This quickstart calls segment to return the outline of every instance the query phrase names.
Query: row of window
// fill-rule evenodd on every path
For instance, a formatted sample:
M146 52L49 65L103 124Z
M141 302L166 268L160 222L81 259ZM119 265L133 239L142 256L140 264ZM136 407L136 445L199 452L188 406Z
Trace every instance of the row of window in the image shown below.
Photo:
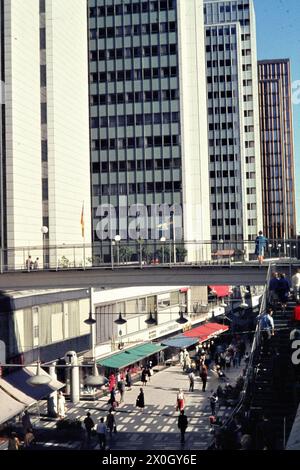
M212 203L211 206L212 210L226 210L233 209L231 210L239 209L239 204L235 202L230 202L232 203L227 202L225 203Z
M211 45L207 45L206 48L206 52L227 51L232 51L236 50L236 45L235 43L229 44L231 43L225 43L227 44L223 44L215 45L217 44Z
M222 225L230 226L228 225L234 226L232 225L237 225L237 219L235 218L230 218L232 219L225 218L227 219L212 219L212 226L224 226Z
M104 16L111 16L127 14L154 12L160 11L164 11L174 9L176 4L176 0L156 0L158 1L132 3L112 5L102 6L89 8L89 17Z
M208 115L219 114L231 114L236 112L236 108L231 106L227 106L229 107L214 107L216 108L209 107L208 110Z
M236 170L232 170L228 171L229 170L222 171L218 170L220 171L210 171L210 178L219 178L224 177L222 178L234 177L238 176L238 172Z
M159 68L154 66L154 68L122 70L120 70L109 72L95 72L90 74L90 83L98 83L98 81L101 83L115 82L119 82L137 80L142 80L156 78L165 78L169 76L176 76L177 72L173 66L171 71L166 67Z
M233 123L231 122L223 122L222 124L218 123L214 123L209 124L209 129L210 131L217 130L226 130L233 129Z
M229 75L217 75L213 76L208 76L207 78L207 82L208 84L215 83L223 83L228 82L226 83L233 81L231 80L235 78L235 76Z
M219 186L217 187L211 187L210 189L210 193L213 194L227 194L229 193L234 194L239 192L239 188L235 186Z
M97 39L97 37L101 39L107 38L111 38L127 36L140 36L140 35L161 33L176 32L176 24L173 20L169 22L162 22L148 23L132 25L128 25L112 27L104 27L96 29L97 28L90 28L90 39Z
M206 37L211 37L224 36L234 35L236 32L236 28L234 27L222 27L224 28L215 29L217 28L208 29L207 27L206 32ZM241 39L242 41L246 41L251 39L251 35L249 34L241 34Z
M176 135L168 135L164 136L159 136L137 137L120 138L104 139L92 139L92 150L108 150L132 148L147 148L151 147L174 146L178 146L180 143L180 136Z
M96 186L93 187L93 196L109 196L127 194L136 194L153 193L172 192L176 192L181 191L181 181L165 181L167 182L145 183L129 183L128 185L124 183Z
M118 81L126 81L151 79L160 78L167 78L171 76L177 76L177 67L161 67L159 68L155 67L153 68L149 68L129 70L123 70L107 72L91 73L90 75L90 79L93 84L97 82L104 83Z
M91 128L99 128L122 126L147 125L156 124L164 124L175 123L179 122L179 112L174 112L170 113L138 114L112 116L96 117L91 118Z
M228 59L224 60L208 60L207 62L207 66L208 68L212 67L216 67L221 66L219 67L227 66L231 66L236 64L236 63L235 59Z
M233 145L237 145L238 143L238 139L229 138L225 138L223 139L209 139L209 147L213 147L223 145L221 146Z
M208 92L208 99L212 99L227 98L233 98L231 97L235 96L235 91L229 90L225 91L227 92L223 91Z
M248 11L249 9L249 4L246 4L242 3L240 4L235 4L229 5L231 4L224 5L220 5L219 11L220 13L229 12L231 11L234 12L238 10L239 11ZM231 10L230 8L231 5Z
M97 51L90 51L90 61L104 60L108 60L138 58L144 57L155 56L159 56L172 54L176 54L177 48L175 44L168 44L170 45L156 46L132 47L101 50L98 51L98 60L97 57Z
M169 169L174 168L176 169L181 168L181 158L167 159L161 159L133 160L127 160L107 162L94 162L92 166L93 173L100 173L120 172L135 171L154 170Z
M221 162L221 161L225 162L229 161L232 162L236 160L236 161L238 160L238 156L233 154L226 155L226 154L224 155L211 155L210 158L210 162L212 163L217 162Z
M157 101L174 100L179 98L179 93L177 89L167 89L169 90L137 92L118 93L95 95L90 95L90 103L93 105L118 104L129 103L146 102Z

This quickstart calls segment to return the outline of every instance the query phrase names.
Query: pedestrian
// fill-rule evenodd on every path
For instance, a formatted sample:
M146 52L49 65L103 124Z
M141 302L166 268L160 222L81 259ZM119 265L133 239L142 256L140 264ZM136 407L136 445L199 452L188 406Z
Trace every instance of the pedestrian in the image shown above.
M208 370L206 365L204 364L202 364L200 372L200 376L202 381L202 391L206 392L206 387L208 374Z
M24 437L24 448L28 448L31 447L32 444L35 443L35 437L32 428L29 428L26 433Z
M39 259L38 256L34 262L33 268L34 270L38 270L39 268Z
M193 371L192 370L189 374L189 391L191 392L195 391L194 390L195 375Z
M215 416L216 406L218 401L218 397L217 393L212 391L212 393L210 397L211 414L214 416Z
M179 361L182 368L184 365L184 352L181 350L179 354Z
M292 284L294 300L297 302L299 300L300 290L300 269L297 269L297 271L292 277Z
M181 443L184 443L185 441L185 433L188 426L188 421L187 417L184 413L184 410L182 409L178 418L178 428L180 429L181 435Z
M122 380L118 382L118 390L120 394L120 403L124 402L125 386L125 384L123 380Z
M90 412L87 412L86 417L84 420L84 424L86 432L86 441L89 446L91 439L92 428L93 429L95 424L92 418L91 417Z
M145 386L147 385L148 378L148 374L146 369L145 366L142 370L141 381L142 381L142 385Z
M145 406L144 395L143 388L140 388L140 392L136 400L136 406L142 410L142 412Z
M27 410L26 409L22 417L22 423L24 436L26 434L29 429L32 429L32 425L29 414Z
M245 364L247 368L250 358L248 351L247 353L246 351L244 358Z
M19 450L20 448L20 442L18 438L16 433L14 432L12 432L9 438L8 443L8 450Z
M131 389L132 383L132 379L130 369L128 369L126 373L126 386L127 386L130 391Z
M280 273L279 276L277 291L276 292L277 294L282 307L282 308L286 308L287 301L290 289L290 286L288 281L284 273Z
M111 406L114 410L118 405L116 398L116 392L115 387L111 390L110 395L110 399L108 400L108 404L111 405Z
M26 264L26 268L28 271L32 270L33 267L33 263L31 255L29 255L26 261L25 266Z
M265 251L267 246L267 242L268 242L267 238L263 236L263 232L261 230L255 240L255 253L257 256L258 261L260 265L262 265L264 260Z
M177 392L176 407L176 411L180 411L184 410L185 404L185 400L184 393L182 389L179 389L178 394Z
M112 409L110 409L106 419L106 425L108 430L110 434L110 437L112 437L112 434L116 426L115 418L113 414L112 413Z
M65 402L65 398L62 392L60 391L58 395L57 401L57 405L58 415L60 419L66 418L65 417L66 407Z
M265 353L269 353L270 343L271 337L274 336L274 321L272 317L273 313L273 308L269 307L260 320L259 326L260 328L262 341L263 343L263 349Z
M116 384L116 378L114 373L111 373L109 377L109 390L110 392L115 388Z
M269 283L269 301L272 306L275 306L278 300L278 293L277 295L279 282L278 273L273 271L271 279Z
M97 426L96 430L98 437L100 448L100 450L105 450L106 444L106 426L104 423L104 417L100 418L100 421Z

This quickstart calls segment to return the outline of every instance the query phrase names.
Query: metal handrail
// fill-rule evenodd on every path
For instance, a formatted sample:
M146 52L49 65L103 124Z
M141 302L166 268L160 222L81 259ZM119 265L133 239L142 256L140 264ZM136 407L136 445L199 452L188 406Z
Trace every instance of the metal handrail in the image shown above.
M255 331L248 364L244 382L243 389L241 393L239 401L230 415L222 425L219 428L225 430L233 419L235 415L237 415L243 406L246 399L248 387L252 379L252 373L254 357L256 350L260 343L260 323L258 320ZM272 266L276 265L269 263L268 271L266 281L262 298L258 317L262 316L265 311L266 311L268 298L269 286L272 270ZM215 438L210 442L209 449L214 442Z

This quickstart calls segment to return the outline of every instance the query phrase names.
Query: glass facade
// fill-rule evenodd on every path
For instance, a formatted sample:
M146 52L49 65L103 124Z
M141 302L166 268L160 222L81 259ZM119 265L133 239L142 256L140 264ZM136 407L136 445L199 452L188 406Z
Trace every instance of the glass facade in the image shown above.
M110 204L117 209L122 205L142 204L150 209L151 204L182 204L180 128L178 42L176 1L153 1L89 0L89 49L92 186L94 227L94 241L98 241L95 231L97 207L101 204ZM128 225L128 221L123 219L122 224Z
M262 158L263 193L264 223L264 231L270 239L295 239L296 233L295 192L293 141L293 129L292 116L290 60L277 60L275 61L260 61L258 66L259 74L259 93L260 115L261 148Z
M257 159L256 152L254 119L255 109L256 78L253 73L253 51L255 38L250 11L250 0L221 2L216 0L205 0L204 6L206 47L207 94L208 104L208 133L210 177L211 229L213 241L227 240L238 241L254 238L258 229L257 204L257 173L255 167L255 163Z

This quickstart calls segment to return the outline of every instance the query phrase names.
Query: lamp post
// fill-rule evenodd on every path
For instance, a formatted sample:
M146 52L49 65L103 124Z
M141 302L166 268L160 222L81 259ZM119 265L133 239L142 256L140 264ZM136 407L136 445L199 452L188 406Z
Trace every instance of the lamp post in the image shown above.
M115 235L114 239L117 247L117 263L119 266L120 262L120 250L119 252L120 247L119 244L121 240L121 236L119 235Z
M280 244L278 244L278 254L280 260L280 249L282 245Z
M166 241L166 237L162 236L160 239L160 241L162 244L162 264L164 264L164 247L165 249L164 245Z
M44 270L47 266L46 259L46 235L48 234L49 230L47 226L42 226L41 229L41 231L43 235L43 264Z

